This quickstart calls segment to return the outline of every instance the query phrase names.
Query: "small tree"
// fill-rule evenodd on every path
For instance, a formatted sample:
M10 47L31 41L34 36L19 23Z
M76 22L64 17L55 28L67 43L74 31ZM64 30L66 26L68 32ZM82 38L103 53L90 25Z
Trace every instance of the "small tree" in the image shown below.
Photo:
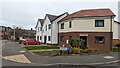
M73 39L69 39L69 43L71 46L71 47L75 48L73 47L84 49L88 48L87 47L85 43L86 43L83 39L75 38L71 38Z
M73 39L69 39L68 41L72 48L76 47L74 45L75 40Z
M76 48L80 48L80 39L78 38L73 39L76 41L74 43Z
M85 45L86 41L82 39L80 39L80 44L81 42L80 48L82 49L86 49L87 47L86 43Z

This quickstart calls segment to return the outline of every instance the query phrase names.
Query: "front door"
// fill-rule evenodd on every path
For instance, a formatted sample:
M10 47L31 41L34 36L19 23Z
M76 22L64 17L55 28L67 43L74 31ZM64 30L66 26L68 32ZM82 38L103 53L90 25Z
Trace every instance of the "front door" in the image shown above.
M44 36L44 44L46 44L47 38L47 36Z
M80 38L83 42L83 46L84 44L87 48L87 36L80 36Z

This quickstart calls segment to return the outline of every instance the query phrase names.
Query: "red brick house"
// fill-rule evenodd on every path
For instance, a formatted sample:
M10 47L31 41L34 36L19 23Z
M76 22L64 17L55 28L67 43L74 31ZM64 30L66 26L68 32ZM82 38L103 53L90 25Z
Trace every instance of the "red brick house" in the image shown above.
M1 39L4 39L9 40L11 38L11 34L12 28L10 27L0 26L0 35Z
M60 46L67 45L65 46L71 45L67 43L69 38L78 38L82 39L87 43L85 43L87 47L89 47L91 49L107 50L110 50L112 47L113 30L114 19L115 15L110 9L106 8L104 9L95 9L81 10L68 15L69 16L67 16L60 21L58 22L59 26L59 31L58 36L59 36L58 40L59 38L58 45Z

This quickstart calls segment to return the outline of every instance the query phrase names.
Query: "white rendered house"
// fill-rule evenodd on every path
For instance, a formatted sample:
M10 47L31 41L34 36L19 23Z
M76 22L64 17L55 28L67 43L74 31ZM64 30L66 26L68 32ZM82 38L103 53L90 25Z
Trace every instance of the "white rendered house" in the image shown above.
M120 43L120 22L114 21L114 25L113 28L114 26L113 37L113 46L114 46L119 43Z
M38 19L37 23L35 29L36 27L36 40L40 41L41 43L42 41L42 29L43 21L45 20L41 19Z
M36 40L38 40L42 43L44 44L57 45L58 43L58 23L57 22L64 18L64 17L68 15L67 11L66 13L64 13L58 16L47 14L45 16L44 20L42 19L38 19L38 21L36 27Z

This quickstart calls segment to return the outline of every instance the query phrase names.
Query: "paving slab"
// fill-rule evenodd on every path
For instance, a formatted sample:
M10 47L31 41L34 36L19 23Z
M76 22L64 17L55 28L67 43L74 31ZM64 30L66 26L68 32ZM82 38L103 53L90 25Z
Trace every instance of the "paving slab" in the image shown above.
M31 63L29 59L28 61L28 58L23 54L19 54L21 55L15 55L2 57L4 59L17 62L24 63Z

